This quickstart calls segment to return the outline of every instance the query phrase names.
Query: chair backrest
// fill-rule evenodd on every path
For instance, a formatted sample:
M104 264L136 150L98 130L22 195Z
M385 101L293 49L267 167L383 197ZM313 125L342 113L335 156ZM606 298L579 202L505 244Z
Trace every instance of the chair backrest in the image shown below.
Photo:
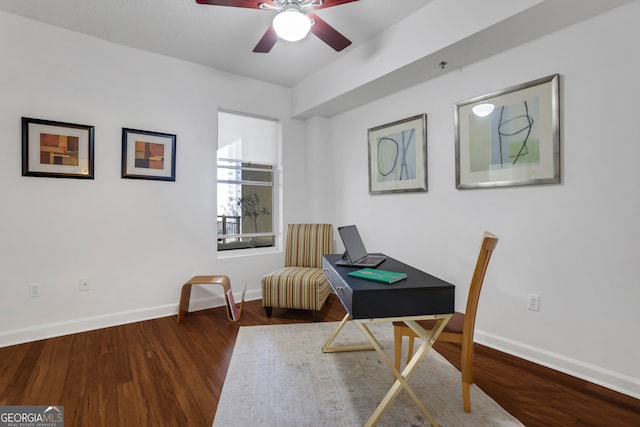
M478 304L479 299L485 275L492 253L496 246L498 241L498 237L486 231L483 236L482 244L474 272L471 282L466 308L463 327L463 353L466 346L471 346L470 349L473 349L473 335Z
M287 239L285 254L285 267L292 267L290 266L321 268L322 262L322 255L327 254L332 252L333 244L333 226L330 224L288 224Z

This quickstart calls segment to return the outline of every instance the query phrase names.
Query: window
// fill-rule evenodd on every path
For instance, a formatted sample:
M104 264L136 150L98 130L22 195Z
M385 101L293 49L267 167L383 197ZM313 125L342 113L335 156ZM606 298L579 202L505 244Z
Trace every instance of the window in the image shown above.
M274 120L221 111L218 116L217 187L217 239L219 251L275 246L275 229L274 224L278 213L273 210L277 205L275 187L277 167L278 139L278 122Z

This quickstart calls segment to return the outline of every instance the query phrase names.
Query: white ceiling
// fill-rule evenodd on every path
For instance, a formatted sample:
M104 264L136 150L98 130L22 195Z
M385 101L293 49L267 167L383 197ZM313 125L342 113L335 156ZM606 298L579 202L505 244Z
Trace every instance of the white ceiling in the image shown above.
M292 88L292 118L305 119L315 116L329 117L443 74L460 68L581 21L633 0L363 0L319 10L317 14L354 43L338 53L311 34L305 40L295 43L278 41L269 54L252 53L253 48L270 25L275 12L263 10L197 4L195 0L0 0L0 10L90 35L111 42L197 63L220 70ZM447 62L446 70L439 65L442 61Z
M279 41L269 54L252 53L253 48L269 26L276 12L271 11L197 4L195 0L0 0L0 10L86 34L115 43L181 59L237 74L288 87L293 86L315 71L334 61L434 0L362 0L320 10L315 13L352 41L352 45L338 53L311 34L301 42L293 43Z

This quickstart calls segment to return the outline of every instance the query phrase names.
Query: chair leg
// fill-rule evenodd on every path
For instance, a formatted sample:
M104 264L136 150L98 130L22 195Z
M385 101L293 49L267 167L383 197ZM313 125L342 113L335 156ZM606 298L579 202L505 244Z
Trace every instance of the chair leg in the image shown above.
M264 309L265 309L266 316L269 318L271 318L272 314L272 307L266 307L265 305Z
M464 411L467 412L471 412L470 397L470 384L468 383L462 382L463 405Z
M410 360L413 354L414 345L414 341L415 337L413 336L408 336L408 350L406 363L408 363Z
M473 342L463 341L461 356L461 367L463 402L463 407L465 412L471 412L470 397L470 385L474 383L473 376Z

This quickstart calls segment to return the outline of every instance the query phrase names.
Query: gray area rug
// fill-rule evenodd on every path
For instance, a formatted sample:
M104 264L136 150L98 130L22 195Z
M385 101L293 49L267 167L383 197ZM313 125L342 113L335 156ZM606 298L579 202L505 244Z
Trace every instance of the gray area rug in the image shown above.
M213 424L217 427L240 426L363 426L392 384L392 373L374 350L339 353L322 353L321 348L337 326L338 322L318 322L320 323L241 327L239 332ZM473 384L471 391L472 413L464 413L462 406L460 372L432 349L410 379L409 384L421 399L431 414L443 426L522 426L519 422ZM380 426L423 426L429 424L406 391L402 390L380 422ZM333 344L368 344L367 340L355 324L349 321ZM379 340L388 356L393 360L392 325L386 324L371 324L370 328Z

